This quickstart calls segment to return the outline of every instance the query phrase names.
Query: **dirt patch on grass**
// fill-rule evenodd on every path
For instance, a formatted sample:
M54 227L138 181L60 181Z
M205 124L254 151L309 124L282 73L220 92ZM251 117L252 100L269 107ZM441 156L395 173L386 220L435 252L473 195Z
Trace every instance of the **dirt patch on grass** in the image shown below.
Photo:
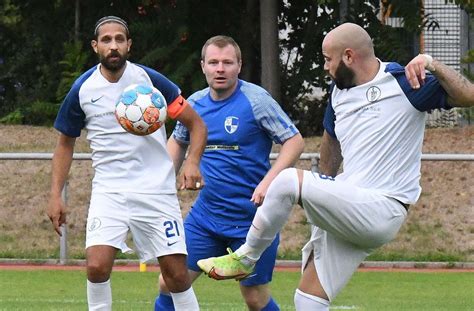
M442 162L422 161L422 182L423 192L418 203L410 208L409 217L397 238L376 252L376 257L389 260L401 258L423 260L430 259L460 261L474 261L474 195L472 177L474 170L474 162ZM0 160L0 249L0 257L33 258L57 258L59 250L58 236L54 233L45 213L49 189L50 161L16 161ZM68 241L69 253L72 258L83 258L84 230L93 173L90 161L74 161L71 169L69 181L68 220ZM50 128L19 126L0 126L0 152L53 152L57 137L56 131ZM474 153L474 145L473 140L474 126L452 129L427 129L423 149L423 153ZM282 232L281 238L280 255L282 259L299 259L300 250L309 236L309 227L301 207L295 207L290 219ZM186 214L197 194L191 191L182 191L179 195L184 215ZM306 152L319 152L320 137L306 138ZM88 144L83 133L76 143L76 152L89 152ZM309 169L310 161L300 161L296 167ZM279 151L276 146L274 152Z

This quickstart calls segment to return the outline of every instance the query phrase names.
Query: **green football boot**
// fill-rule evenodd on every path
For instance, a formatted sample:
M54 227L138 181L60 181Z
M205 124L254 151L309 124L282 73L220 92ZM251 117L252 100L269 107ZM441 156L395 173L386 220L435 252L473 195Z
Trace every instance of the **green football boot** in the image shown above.
M244 256L238 256L229 248L226 250L230 253L224 256L207 258L207 259L198 260L197 264L209 277L217 280L234 279L239 281L246 278L250 276L255 266L255 264L248 265L243 263L242 260Z

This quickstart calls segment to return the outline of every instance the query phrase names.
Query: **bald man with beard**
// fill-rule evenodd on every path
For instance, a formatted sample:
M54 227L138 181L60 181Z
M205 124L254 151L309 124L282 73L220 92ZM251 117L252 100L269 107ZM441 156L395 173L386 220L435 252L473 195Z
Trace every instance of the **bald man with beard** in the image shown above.
M321 145L319 173L291 168L283 170L271 183L263 204L257 211L245 243L231 255L206 259L198 263L202 270L215 279L242 278L252 273L254 263L287 221L293 206L299 203L303 208L312 228L310 241L302 249L302 276L294 297L296 310L329 310L330 303L347 283L362 261L377 248L394 239L407 216L410 204L415 204L421 193L420 180L421 152L427 111L435 109L450 109L455 106L466 107L474 105L473 85L454 70L425 54L418 55L405 67L393 62L383 62L375 56L371 38L363 28L355 24L345 23L330 31L323 40L322 49L325 60L324 67L333 81L324 121L324 131ZM343 162L343 170L338 171Z

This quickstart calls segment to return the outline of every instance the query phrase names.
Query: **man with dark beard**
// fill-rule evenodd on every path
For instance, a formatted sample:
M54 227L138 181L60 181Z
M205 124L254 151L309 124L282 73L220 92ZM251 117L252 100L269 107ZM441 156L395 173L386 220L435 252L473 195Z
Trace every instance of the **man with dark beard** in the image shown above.
M196 190L203 183L199 167L200 161L207 139L207 130L202 120L181 95L178 87L164 76L150 68L127 61L132 42L130 38L127 23L119 17L107 16L98 21L94 29L95 39L90 42L101 63L87 71L76 80L61 106L54 126L60 132L52 163L52 175L50 201L47 213L57 233L61 235L60 226L66 223L67 212L61 194L71 165L75 141L84 127L87 131L87 137L91 144L93 165L95 172L87 221L86 242L87 274L87 294L89 310L112 310L112 302L110 276L117 251L128 252L132 250L126 246L127 231L131 231L139 257L142 262L157 258L160 265L161 272L170 290L176 310L199 310L187 271L186 258L187 254L181 213L176 193L176 184L173 163L166 149L166 131L164 126L154 133L142 137L129 134L119 125L114 115L114 108L124 88L132 84L139 84L156 87L164 96L168 105L168 115L186 125L190 132L190 149L181 180L183 188Z
M233 278L242 278L252 273L255 262L285 224L294 205L298 203L303 207L308 220L312 225L311 239L302 250L302 276L294 297L296 310L327 311L332 301L347 283L362 261L373 251L393 239L406 219L410 203L415 204L421 193L420 180L421 153L426 115L428 110L474 106L473 85L454 70L425 54L418 55L405 67L393 62L383 62L376 58L371 38L363 28L355 24L345 23L330 31L323 40L322 49L325 59L324 68L334 82L324 120L324 132L321 145L320 174L291 168L283 170L271 183L262 206L258 208L244 244L231 255L197 261L200 268L210 276L218 279ZM337 174L343 160L343 172Z

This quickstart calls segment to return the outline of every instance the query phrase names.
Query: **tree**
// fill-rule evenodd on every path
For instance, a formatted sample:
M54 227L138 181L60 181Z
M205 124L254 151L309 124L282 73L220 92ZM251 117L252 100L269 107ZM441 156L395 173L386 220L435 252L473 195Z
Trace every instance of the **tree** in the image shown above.
M278 2L275 0L260 0L260 10L261 14L260 19L261 31L262 79L262 86L278 101L280 101L280 86L279 63L279 58L278 27Z
M4 10L0 21L2 30L0 36L2 56L4 60L2 67L2 76L7 78L7 93L4 100L0 102L1 106L0 113L2 114L27 107L37 100L41 99L45 101L54 100L60 71L58 66L57 60L62 58L62 43L66 41L69 35L67 31L58 32L57 29L72 29L70 19L66 18L73 12L66 6L62 6L59 1L44 2L8 0L0 4L0 10Z
M27 108L37 101L48 103L57 107L72 81L84 70L96 64L97 60L90 47L95 22L101 17L107 15L119 15L129 22L133 43L131 61L142 63L159 71L169 77L182 88L183 95L187 96L206 85L200 66L201 50L203 44L209 37L220 34L232 36L241 46L243 59L242 78L264 86L277 98L304 135L314 135L322 132L322 118L326 104L326 92L330 82L322 67L324 60L320 49L325 33L341 23L341 18L364 26L374 39L376 53L380 58L394 60L404 64L411 58L416 47L405 44L406 38L418 33L426 26L436 27L435 21L424 15L420 0L415 1L395 0L346 0L340 2L349 4L341 9L339 0L302 0L298 1L252 0L237 0L228 2L205 0L131 0L84 1L74 0L36 1L4 0L0 5L0 117L13 111L28 112ZM379 17L387 15L404 17L404 29L398 29L382 24ZM458 3L472 13L471 0L445 0ZM282 37L276 42L276 26Z

